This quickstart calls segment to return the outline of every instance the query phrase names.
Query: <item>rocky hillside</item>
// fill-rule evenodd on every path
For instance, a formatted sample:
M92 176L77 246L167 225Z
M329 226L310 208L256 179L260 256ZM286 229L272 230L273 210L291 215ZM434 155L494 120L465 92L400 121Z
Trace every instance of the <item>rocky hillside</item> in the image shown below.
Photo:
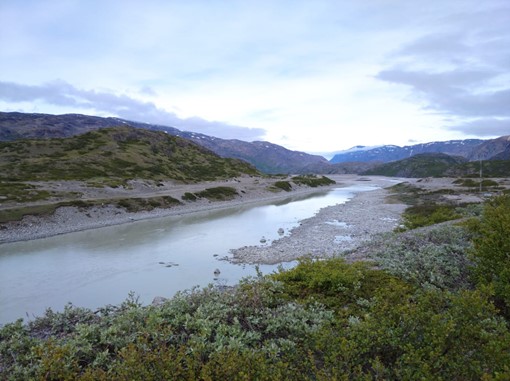
M124 125L155 131L164 131L170 135L182 137L209 149L224 158L235 158L243 160L255 166L258 170L268 173L306 173L305 167L317 165L328 166L328 161L321 156L307 154L307 153L289 150L278 145L266 142L248 142L232 139L223 139L192 132L181 131L172 127L123 120L118 118L105 118L75 114L57 115L14 113L0 112L0 141L10 141L27 138L32 139L68 137L102 128Z
M504 152L510 150L510 135L506 135L498 138L485 141L473 149L468 156L468 160L488 160L498 156L500 153L501 155L500 160L504 158L505 156Z
M0 143L0 181L67 180L121 181L137 178L158 180L171 179L186 181L200 181L234 177L243 174L255 175L259 172L252 166L240 160L221 158L209 150L185 139L167 134L163 132L150 131L125 126L113 128L103 128L72 137L64 138L22 140Z

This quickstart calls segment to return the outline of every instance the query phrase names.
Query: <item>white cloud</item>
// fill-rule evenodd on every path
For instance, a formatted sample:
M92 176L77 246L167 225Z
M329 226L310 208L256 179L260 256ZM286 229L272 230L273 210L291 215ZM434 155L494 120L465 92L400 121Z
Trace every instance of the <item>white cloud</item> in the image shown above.
M245 128L215 121L208 121L197 117L185 119L179 118L175 114L156 107L153 103L141 101L125 95L117 95L110 92L102 92L78 89L63 81L56 81L38 86L31 86L5 82L0 82L0 100L11 102L34 102L41 101L53 106L62 106L67 108L95 110L100 113L104 113L130 120L176 127L180 129L193 131L224 138L236 138L246 140L254 140L259 139L264 135L265 131L261 129Z

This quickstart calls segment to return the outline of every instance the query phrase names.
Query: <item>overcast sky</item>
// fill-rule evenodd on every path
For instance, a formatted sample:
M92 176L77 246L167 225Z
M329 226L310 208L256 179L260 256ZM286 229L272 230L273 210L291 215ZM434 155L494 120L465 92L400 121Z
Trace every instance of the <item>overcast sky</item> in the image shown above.
M120 117L131 120L167 125L220 137L247 140L267 140L288 148L313 153L322 153L345 149L354 145L411 144L422 142L476 137L489 138L510 134L510 0L431 0L425 1L393 0L139 0L0 0L0 110L58 114L73 113Z

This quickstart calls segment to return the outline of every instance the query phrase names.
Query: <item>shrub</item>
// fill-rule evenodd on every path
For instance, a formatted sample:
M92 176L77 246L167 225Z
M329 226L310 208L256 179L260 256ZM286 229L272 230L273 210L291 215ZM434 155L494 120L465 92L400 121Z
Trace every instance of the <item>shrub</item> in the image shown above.
M372 259L383 269L404 280L418 286L426 288L436 288L448 290L458 290L472 287L470 280L470 269L471 263L468 257L468 253L472 246L471 241L471 236L466 229L458 226L437 226L427 231L421 232L412 231L400 234L389 233L376 237L370 246L374 249L367 256Z
M291 184L287 181L278 181L274 183L274 187L288 192L292 190L292 188Z
M336 183L335 181L329 178L324 176L318 177L315 175L300 175L302 176L298 176L292 177L292 181L296 184L301 185L306 185L312 187L331 185Z
M197 200L197 196L194 194L189 192L185 192L181 198L185 201L195 201Z
M369 313L351 316L347 325L338 329L325 329L319 346L331 349L325 351L325 368L330 368L336 375L349 374L349 379L359 379L369 375L369 379L408 380L453 380L506 379L510 373L510 333L503 319L497 316L495 309L486 299L484 295L477 291L464 291L456 293L435 290L410 295L406 293L394 292L390 299L387 295L379 294L374 298Z
M421 205L417 205L407 208L402 217L404 221L403 224L406 229L415 229L421 227L433 225L438 223L457 219L461 217L461 215L457 213L454 206L450 205L428 204L423 204Z
M206 198L212 201L221 201L233 199L238 194L235 188L230 187L220 186L221 187L209 188L202 191L195 193L196 196Z
M494 295L497 306L500 308L506 317L510 318L510 202L510 195L502 195L489 200L485 205L482 217L478 224L474 224L473 229L475 233L474 248L472 255L473 260L476 265L475 270L476 281L479 285L484 287L488 286L494 288Z

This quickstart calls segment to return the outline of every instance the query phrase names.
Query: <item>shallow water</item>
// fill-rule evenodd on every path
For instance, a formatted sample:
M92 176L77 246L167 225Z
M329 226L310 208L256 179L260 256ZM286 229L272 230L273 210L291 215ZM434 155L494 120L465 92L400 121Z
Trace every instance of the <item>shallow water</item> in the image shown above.
M374 189L366 186L356 186L315 193L302 198L296 197L268 204L241 206L189 215L161 218L69 234L37 240L0 245L0 325L21 317L29 319L42 314L49 306L55 311L61 310L69 302L82 307L95 308L108 304L119 304L133 291L143 303L150 303L155 296L170 297L178 291L212 283L233 284L243 277L257 273L254 265L235 265L218 259L229 255L229 250L246 245L263 245L259 242L263 236L267 245L280 237L278 229L283 227L285 235L303 219L314 215L320 208L345 202L356 192ZM264 274L277 270L277 266L258 266ZM221 271L217 277L213 272L217 269ZM294 263L287 263L283 267L291 267Z

